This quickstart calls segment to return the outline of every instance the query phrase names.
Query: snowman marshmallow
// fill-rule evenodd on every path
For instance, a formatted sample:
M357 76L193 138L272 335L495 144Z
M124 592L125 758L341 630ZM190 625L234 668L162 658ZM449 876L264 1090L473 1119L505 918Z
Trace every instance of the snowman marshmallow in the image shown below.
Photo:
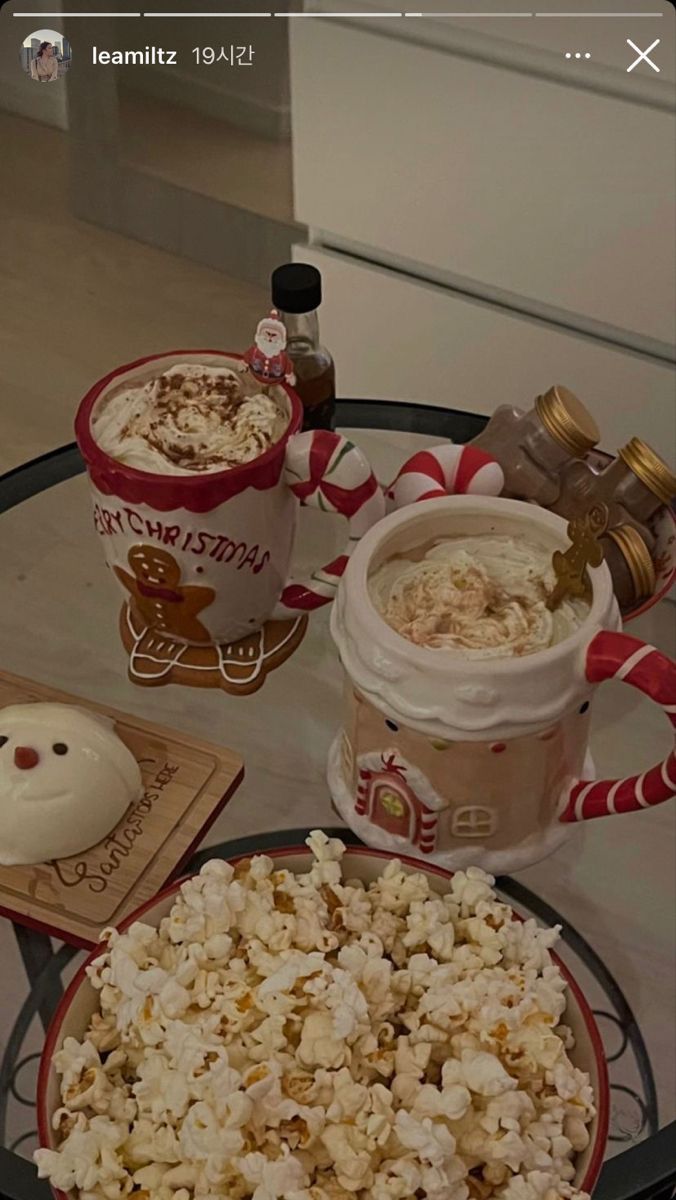
M115 732L111 722L70 705L54 703L28 703L0 708L0 864L8 866L43 862L79 853L102 840L120 820L131 803L139 799L142 792L141 771L134 757Z

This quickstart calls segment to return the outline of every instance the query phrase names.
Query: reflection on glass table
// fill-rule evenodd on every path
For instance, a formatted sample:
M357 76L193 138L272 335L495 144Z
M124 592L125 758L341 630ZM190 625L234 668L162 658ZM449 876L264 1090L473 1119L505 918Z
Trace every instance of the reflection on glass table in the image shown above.
M130 684L117 628L120 597L106 571L92 526L88 491L78 450L66 446L0 479L0 544L2 548L0 664L5 669L234 748L246 761L246 779L216 822L188 868L198 867L208 857L299 841L305 828L337 825L325 781L326 756L340 719L341 675L325 609L313 615L301 647L253 696L234 697L221 692L172 686L143 689ZM667 1195L675 1177L673 1143L676 1102L673 1035L674 982L674 815L667 806L626 819L588 823L551 858L499 883L517 910L562 927L562 951L595 1011L607 1052L612 1090L611 1127L605 1166L595 1195L604 1200ZM63 990L81 959L80 951L3 919L0 923L3 986L0 1000L5 1036L0 1081L0 1194L19 1200L39 1200L50 1195L27 1161L35 1144L35 1083L44 1030ZM482 428L484 418L451 410L373 401L342 401L337 422L368 454L380 479L388 482L411 453L446 438L466 442ZM610 687L596 701L591 744L599 774L628 773L662 756L668 734L657 711L634 694ZM303 510L299 523L295 564L299 573L340 548L345 529L340 520ZM631 631L672 653L673 608L665 601L631 626Z

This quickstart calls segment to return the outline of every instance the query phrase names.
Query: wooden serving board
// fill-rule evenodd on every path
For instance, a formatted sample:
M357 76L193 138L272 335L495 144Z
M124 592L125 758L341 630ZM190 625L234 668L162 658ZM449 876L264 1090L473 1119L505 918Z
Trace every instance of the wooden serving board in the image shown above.
M79 855L38 865L8 867L0 866L0 914L84 948L96 943L102 928L116 924L152 896L180 869L241 782L244 772L242 760L230 750L61 691L0 671L0 709L10 704L39 701L73 704L113 719L118 734L140 764L145 789L143 798L132 806L105 840Z

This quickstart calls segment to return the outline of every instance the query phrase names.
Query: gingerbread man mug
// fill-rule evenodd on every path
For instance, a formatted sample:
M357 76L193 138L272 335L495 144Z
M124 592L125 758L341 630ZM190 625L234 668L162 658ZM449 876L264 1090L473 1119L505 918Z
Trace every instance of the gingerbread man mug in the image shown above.
M76 437L87 466L94 507L94 523L107 560L142 627L180 643L234 642L260 629L270 617L282 619L311 611L331 601L353 548L366 530L384 515L384 495L363 452L339 434L321 430L301 434L302 404L288 384L280 383L268 389L287 420L281 436L251 460L224 469L175 474L140 469L107 454L92 434L92 417L100 404L123 388L141 386L182 364L244 371L243 360L238 355L210 350L169 352L144 358L115 369L91 388L81 402L75 422ZM347 517L348 539L344 552L303 581L288 581L298 503Z

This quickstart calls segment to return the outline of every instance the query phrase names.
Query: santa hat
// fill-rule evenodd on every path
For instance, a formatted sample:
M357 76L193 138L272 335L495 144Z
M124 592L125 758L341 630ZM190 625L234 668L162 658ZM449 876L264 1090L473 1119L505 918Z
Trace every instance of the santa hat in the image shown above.
M283 322L279 319L277 310L272 309L269 316L262 319L258 324L256 332L257 338L264 332L271 332L275 334L285 342L286 338L286 330Z

